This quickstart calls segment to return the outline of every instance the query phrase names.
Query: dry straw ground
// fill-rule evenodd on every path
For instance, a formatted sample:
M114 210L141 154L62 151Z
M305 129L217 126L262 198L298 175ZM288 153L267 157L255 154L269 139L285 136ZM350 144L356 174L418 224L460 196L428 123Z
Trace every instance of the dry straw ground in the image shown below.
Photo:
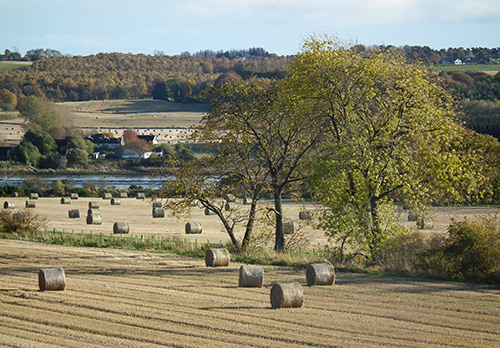
M238 263L224 268L206 268L203 260L194 260L168 254L155 254L110 249L82 248L9 240L0 240L0 347L239 347L500 347L500 290L486 286L444 282L436 282L348 273L337 273L336 285L307 287L304 270L265 265L264 288L238 288ZM295 281L304 285L304 308L271 310L270 291L272 282ZM38 287L38 269L63 266L67 280L66 290L39 292Z
M35 201L37 206L32 211L47 219L47 227L50 232L52 230L77 233L112 234L114 222L127 222L130 226L130 234L134 236L147 236L154 235L158 237L184 239L191 241L219 243L226 243L230 241L218 217L214 215L204 215L204 209L194 206L190 214L178 218L170 217L167 210L165 218L152 218L152 203L150 199L141 200L130 198L120 199L120 205L111 205L111 200L99 198L81 198L77 200L71 200L71 204L61 204L60 198L41 198ZM435 221L434 228L425 232L432 233L444 233L447 229L452 218L461 219L466 218L472 220L480 216L496 214L500 213L500 208L494 207L435 207L430 210ZM292 218L296 227L302 224L303 235L308 239L311 248L323 247L327 242L324 232L311 226L305 226L299 219L299 212L304 209L311 210L319 208L311 203L304 204L284 201L284 216ZM97 201L100 205L102 220L102 225L86 225L86 218L89 201ZM203 230L202 234L185 235L185 226L186 222L201 222ZM3 198L1 202L2 206L4 202L13 202L16 207L14 211L24 209L27 198L22 196L15 198ZM401 212L400 218L402 222L411 228L415 228L415 222L407 222L407 213ZM72 219L68 218L68 211L78 209L80 213L80 218ZM235 230L237 238L242 239L244 232L244 224ZM241 200L237 200L238 209L244 210L249 208L241 204ZM262 201L262 206L272 205L272 201Z

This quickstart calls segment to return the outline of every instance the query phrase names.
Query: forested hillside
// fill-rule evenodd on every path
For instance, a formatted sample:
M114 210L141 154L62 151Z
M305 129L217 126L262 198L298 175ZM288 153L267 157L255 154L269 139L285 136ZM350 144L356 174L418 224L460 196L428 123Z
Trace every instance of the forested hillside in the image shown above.
M19 97L32 95L45 96L54 101L70 101L156 97L165 99L170 98L180 102L191 101L210 82L214 81L223 74L236 74L244 78L255 77L281 78L285 76L289 58L272 55L255 57L230 59L224 56L189 56L139 55L116 53L101 53L96 55L69 57L48 57L37 60L26 71L9 71L0 73L0 90L6 89ZM162 92L162 84L167 88Z
M23 58L18 52L5 50L5 54L0 55L0 61L33 61L32 65L20 70L10 70L0 71L0 110L14 110L21 97L34 95L58 102L113 99L144 98L169 99L179 102L189 102L196 101L198 96L208 85L232 76L238 76L244 79L253 77L262 78L281 79L286 76L289 63L293 57L282 57L269 53L260 47L246 50L214 51L206 50L193 53L185 52L179 55L167 56L158 51L153 55L113 53L103 53L87 56L65 56L56 50L48 49L36 49L28 51ZM487 73L477 71L442 71L438 73L441 80L452 89L464 112L464 120L471 129L500 138L500 74ZM381 51L396 50L405 56L409 62L419 62L430 67L452 63L456 58L465 63L486 64L500 64L500 48L453 48L434 50L426 46L406 46L397 48L393 46L376 46L368 47L357 45L352 48L358 50L376 49Z

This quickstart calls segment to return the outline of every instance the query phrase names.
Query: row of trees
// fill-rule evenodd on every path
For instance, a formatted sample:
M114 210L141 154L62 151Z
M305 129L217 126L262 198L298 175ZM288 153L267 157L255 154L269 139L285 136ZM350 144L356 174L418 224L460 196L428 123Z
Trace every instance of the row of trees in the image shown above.
M289 59L284 57L260 57L250 60L229 59L225 57L218 58L214 56L153 56L113 53L101 54L84 57L56 57L37 60L25 71L0 72L0 90L5 89L15 94L17 97L42 94L53 101L69 101L107 99L140 98L151 97L156 86L161 83L176 84L176 91L172 93L178 101L191 101L211 82L224 73L233 72L245 78L253 76L276 78L282 78L286 73L286 66Z
M280 57L270 54L260 47L247 50L234 50L223 52L206 50L192 54L185 54L176 56L111 53L101 53L84 57L80 56L72 57L62 55L59 51L48 49L29 50L26 57L35 63L25 71L0 72L0 90L6 89L18 97L42 94L54 101L67 101L151 97L157 87L163 84L174 85L175 90L169 98L181 101L192 101L211 83L222 74L231 72L245 79L255 76L277 79L283 79L288 72L288 66L292 57ZM360 44L352 48L360 52L373 50L402 52L409 61L423 62L429 66L448 59L469 57L480 63L497 62L499 58L499 50L485 48L433 50L428 47L412 46L397 47L389 46L366 47ZM7 50L0 59L12 60L20 57ZM451 76L456 81L461 82L461 76ZM491 93L484 98L493 97ZM489 84L494 81L484 81Z
M413 46L407 45L398 47L391 45L385 45L365 46L360 44L355 47L358 50L372 49L381 50L391 50L395 49L399 50L405 54L409 60L416 62L423 62L428 65L438 64L444 62L450 62L459 59L465 62L471 61L479 64L500 63L500 47L493 48L479 47L466 48L460 47L453 47L437 49L430 48L429 46ZM260 47L248 48L250 49L213 50L201 50L194 53L186 52L179 54L185 57L196 56L235 59L254 59L258 57L276 57L276 55L271 53ZM53 49L39 49L28 50L23 58L17 50L11 51L6 49L3 55L0 53L0 61L17 61L21 60L34 61L44 58L61 57L65 56L60 52ZM153 56L166 56L162 51L155 51Z
M65 138L62 147L58 147L55 141L50 134L44 131L31 129L26 132L21 143L10 151L9 159L36 167L45 168L53 168L57 169L69 166L86 166L90 156L93 152L94 146L90 141L84 139L79 135L70 135Z
M422 210L423 203L472 202L491 193L494 181L498 176L498 159L491 161L498 154L500 144L491 137L479 135L463 128L456 115L452 98L427 71L418 66L407 64L402 56L396 52L352 49L329 39L318 39L313 37L305 44L304 49L291 63L288 77L281 81L229 79L219 86L210 87L206 97L213 107L195 133L198 141L214 145L215 152L197 161L177 168L174 180L166 182L161 195L183 197L166 203L175 214L188 210L193 200L219 215L236 249L251 244L260 198L271 193L275 203L263 214L268 218L272 216L275 233L274 249L280 251L286 248L282 195L288 193L297 196L306 190L327 209L321 217L321 225L331 239L343 251L347 245L373 262L380 260L382 247L387 240L403 231L392 214L392 202L404 203L415 210ZM244 218L231 211L224 211L220 197L231 193L241 194L250 200L249 214ZM245 222L245 235L240 242L234 235L235 225Z
M11 51L7 49L5 50L3 55L0 53L0 61L35 61L44 58L61 57L65 56L61 52L51 49L38 49L34 49L27 51L23 58L17 50Z

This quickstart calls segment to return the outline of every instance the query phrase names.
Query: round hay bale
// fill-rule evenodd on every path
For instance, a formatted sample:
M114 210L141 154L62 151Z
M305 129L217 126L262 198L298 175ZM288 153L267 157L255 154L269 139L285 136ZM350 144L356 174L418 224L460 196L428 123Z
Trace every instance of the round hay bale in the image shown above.
M80 218L80 210L78 209L72 209L68 211L68 214L69 218Z
M198 199L194 199L190 202L190 206L197 206L199 202L199 201Z
M29 198L30 199L38 199L39 197L38 193L30 193Z
M14 209L15 207L15 203L11 202L5 201L3 206L5 210L6 209Z
M79 198L79 197L78 193L71 193L70 196L71 199L74 200L78 200Z
M19 197L19 193L17 192L12 192L10 195L10 197L15 198Z
M408 210L408 215L407 217L408 221L417 221L418 217L418 215L419 215L417 211L411 210L409 212Z
M96 201L90 201L88 205L89 207L89 209L99 209L100 205L100 203Z
M225 211L232 211L236 210L236 203L232 202L227 202L225 205Z
M110 202L112 206L113 205L121 205L121 200L118 198L112 198Z
M299 220L311 220L312 218L312 213L309 211L300 211L299 214Z
M331 264L327 263L316 263L314 264L310 264L306 269L306 276L307 282L309 286L316 285L333 285L335 281L335 275L334 268Z
M112 197L111 193L107 192L105 192L102 197L104 200L108 200L112 198Z
M124 198L122 199L128 198L128 193L126 192L120 192L119 194L119 198Z
M69 197L62 197L60 201L62 205L63 204L71 204L71 198Z
M207 267L213 267L228 266L230 262L230 255L228 251L226 249L222 248L218 248L216 249L208 249L206 252L205 258L205 262Z
M113 233L116 234L128 234L129 232L129 224L126 222L115 222L113 226Z
M291 283L277 283L272 286L270 294L270 299L272 308L299 308L303 306L303 290L301 285L296 282Z
M215 212L208 208L205 208L204 213L206 216L213 215L215 215Z
M162 202L153 202L152 204L153 208L162 208L163 206Z
M236 200L236 199L235 195L234 195L230 193L225 193L223 197L226 202L235 202Z
M58 290L60 291L65 289L66 285L66 279L64 269L59 267L53 268L39 269L39 285L40 291L53 290Z
M27 200L25 204L26 208L35 208L36 206L36 202L31 200Z
M239 287L262 287L263 283L263 271L262 267L251 265L241 265L239 271Z
M87 218L87 224L92 225L101 225L102 223L102 219L101 215L88 215Z
M163 218L165 217L165 213L163 208L153 208L152 214L153 218Z
M202 233L202 227L201 223L197 222L193 222L189 223L186 223L185 228L185 233L188 234L198 234Z
M145 199L145 193L143 192L138 192L136 196L136 199Z
M91 208L93 209L88 209L87 214L88 215L93 215L98 216L96 215L100 216L101 214L101 213L100 209L99 209Z
M283 230L284 234L292 234L294 231L294 224L291 218L283 218Z
M418 229L433 229L434 227L434 223L433 219L429 217L424 217L426 218L419 218L416 223Z

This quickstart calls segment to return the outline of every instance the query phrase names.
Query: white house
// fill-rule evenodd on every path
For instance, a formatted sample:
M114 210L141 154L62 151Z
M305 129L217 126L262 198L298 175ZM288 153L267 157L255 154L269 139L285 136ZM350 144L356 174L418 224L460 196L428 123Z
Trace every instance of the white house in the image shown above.
M163 156L163 151L157 152L151 152L153 151L146 152L140 155L136 151L129 149L124 149L122 152L121 158L124 159L147 159L151 157L151 155L155 154L159 156Z

